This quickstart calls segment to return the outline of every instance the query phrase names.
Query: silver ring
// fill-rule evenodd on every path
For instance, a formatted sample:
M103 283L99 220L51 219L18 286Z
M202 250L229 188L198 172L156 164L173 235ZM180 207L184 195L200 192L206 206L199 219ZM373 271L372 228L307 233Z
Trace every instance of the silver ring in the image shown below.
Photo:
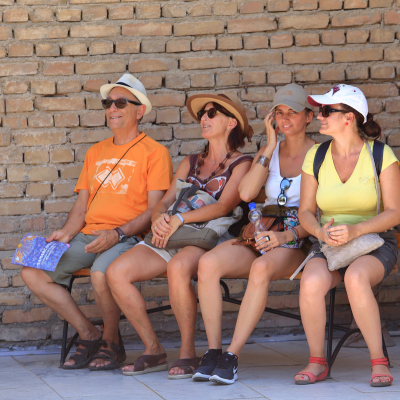
M266 241L270 241L270 237L268 236L264 237L266 238Z

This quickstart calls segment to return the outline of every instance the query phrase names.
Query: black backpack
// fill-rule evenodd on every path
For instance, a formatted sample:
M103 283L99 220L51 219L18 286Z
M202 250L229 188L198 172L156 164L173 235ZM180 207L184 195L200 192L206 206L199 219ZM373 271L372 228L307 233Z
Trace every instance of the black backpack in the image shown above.
M323 142L319 147L316 152L313 165L313 170L314 176L318 183L318 176L320 168L325 158L327 151L332 140L328 140L330 141ZM379 141L375 141L373 148L373 156L375 163L377 174L379 178L381 172L382 166L384 146L384 143Z

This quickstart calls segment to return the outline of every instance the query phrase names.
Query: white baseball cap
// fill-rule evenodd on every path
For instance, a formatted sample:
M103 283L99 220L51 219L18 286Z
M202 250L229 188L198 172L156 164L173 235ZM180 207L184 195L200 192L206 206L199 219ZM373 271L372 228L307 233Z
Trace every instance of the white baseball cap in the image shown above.
M111 90L116 87L121 87L130 91L142 104L146 106L145 115L151 112L152 106L147 96L147 93L143 84L136 78L132 75L127 73L122 76L115 84L105 84L100 87L100 93L103 99L107 98Z
M367 120L368 108L368 104L366 99L362 91L358 88L350 85L342 84L335 86L331 89L324 95L309 95L307 99L310 105L314 106L338 104L345 104L351 107L362 114L364 117L364 124Z

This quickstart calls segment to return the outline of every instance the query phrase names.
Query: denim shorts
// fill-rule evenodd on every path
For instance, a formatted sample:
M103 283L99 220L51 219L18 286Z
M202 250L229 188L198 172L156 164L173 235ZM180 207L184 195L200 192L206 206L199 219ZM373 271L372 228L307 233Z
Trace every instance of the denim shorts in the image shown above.
M378 234L385 241L383 245L377 249L367 254L375 257L382 263L385 270L384 278L386 278L391 272L396 264L397 260L397 241L392 230ZM310 236L310 240L312 244L310 251L314 251L318 252L311 258L322 258L326 260L325 256L319 249L319 242L314 236ZM348 267L339 268L338 272L344 277L346 271Z

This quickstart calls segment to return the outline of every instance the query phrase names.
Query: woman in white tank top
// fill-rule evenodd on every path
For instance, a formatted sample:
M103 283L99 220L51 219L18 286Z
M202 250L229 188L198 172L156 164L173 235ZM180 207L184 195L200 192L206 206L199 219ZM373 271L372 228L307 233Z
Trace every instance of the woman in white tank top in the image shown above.
M297 210L299 206L301 171L303 161L307 151L316 143L305 135L306 125L311 122L313 115L307 102L307 92L298 84L289 84L279 89L275 95L272 109L265 119L267 138L267 145L260 148L249 171L242 180L239 186L239 192L242 200L249 202L256 197L264 184L267 198L264 205L267 213L274 214L280 205L290 208L281 207L278 211L285 209L285 231L281 232L268 231L259 234L258 249L264 251L264 255L248 246L231 246L235 239L223 243L201 257L198 272L198 290L200 305L209 345L209 349L204 356L200 365L193 375L193 379L197 381L210 380L217 383L228 384L234 383L237 378L238 357L243 347L259 320L266 306L270 281L280 279L293 273L304 259L305 255L301 249L302 239L310 235L298 225ZM221 322L222 316L222 303L219 280L225 277L241 277L249 273L248 285L240 309L232 342L226 352L222 354ZM280 129L287 139L277 144L277 134ZM278 126L275 130L273 124L274 119Z

